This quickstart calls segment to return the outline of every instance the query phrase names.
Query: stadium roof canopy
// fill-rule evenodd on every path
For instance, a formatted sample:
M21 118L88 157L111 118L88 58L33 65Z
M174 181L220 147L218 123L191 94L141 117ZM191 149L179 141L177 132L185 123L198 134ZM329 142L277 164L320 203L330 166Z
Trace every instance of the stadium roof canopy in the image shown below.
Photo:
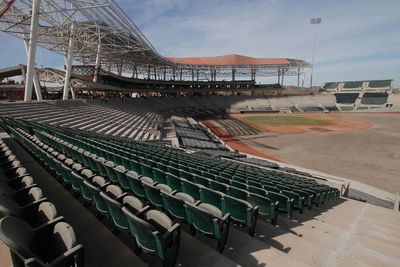
M54 52L67 56L69 49L70 37L73 37L73 59L84 65L100 66L104 71L113 71L119 74L130 74L134 77L163 77L167 79L184 78L197 76L206 77L211 76L211 81L217 77L250 77L254 80L256 76L300 75L310 64L302 60L297 60L282 58L255 58L238 55L232 55L213 57L189 58L177 58L161 56L133 22L113 0L41 0L40 2L37 44ZM9 10L0 19L0 30L25 40L29 39L32 9L32 0L16 0ZM8 1L0 0L0 8L6 5Z

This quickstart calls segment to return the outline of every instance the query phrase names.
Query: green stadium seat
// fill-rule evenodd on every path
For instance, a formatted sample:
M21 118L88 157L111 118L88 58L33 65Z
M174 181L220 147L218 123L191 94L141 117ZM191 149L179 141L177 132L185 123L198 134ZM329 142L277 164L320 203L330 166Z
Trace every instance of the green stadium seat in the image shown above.
M241 200L225 195L222 199L222 212L225 214L229 213L231 220L235 222L248 227L249 235L254 236L259 209L258 206L253 206L249 203L247 201Z
M222 211L215 207L209 204L203 203L197 206L187 203L184 205L186 206L187 220L195 229L209 237L217 239L217 249L221 254L225 247L229 231L230 223L230 214L228 213L222 216Z
M19 218L12 216L8 216L0 220L0 240L6 244L13 253L16 266L70 266L83 267L83 246L76 243L75 235L72 227L64 222L55 221L45 225L39 229L35 229Z
M184 179L182 179L181 182L182 188L182 192L183 192L190 195L191 196L195 199L198 200L200 199L200 192L201 186L191 182Z
M136 172L132 171L128 171L126 174L126 176L130 185L130 190L136 195L141 198L145 198L145 192L143 188L142 183L140 179L143 178L140 176L138 177Z
M231 185L228 189L227 195L231 196L235 198L243 200L247 200L248 194L249 193L245 190L240 189L232 186Z
M288 197L293 199L294 200L293 204L294 208L298 209L301 215L303 213L304 205L305 198L299 194L296 193L291 191L283 190L282 189L282 194Z
M154 180L159 183L166 184L167 184L167 180L165 172L160 169L156 168L153 168L153 172Z
M159 209L163 208L163 200L160 192L164 192L169 194L173 193L171 188L168 185L164 184L153 184L153 185L143 182L142 185L145 192L146 199L154 206Z
M228 188L229 186L223 183L222 183L215 181L210 180L210 189L212 189L216 191L221 192L225 194L228 192Z
M288 218L290 219L292 215L294 204L294 199L292 198L290 198L280 193L269 191L268 194L268 198L270 198L272 202L273 201L278 201L279 203L279 212L286 213Z
M182 179L170 173L166 173L167 184L171 187L171 189L178 191L182 191L182 185L181 183Z
M145 220L138 217L133 214L123 206L122 210L127 218L130 233L134 236L138 245L144 252L157 255L163 262L165 266L175 266L180 244L180 224L174 224L166 215L159 211L153 210L148 211L144 216Z
M200 190L200 199L202 203L207 203L212 205L220 209L222 209L222 202L221 202L224 195L224 194L205 187L202 187Z
M201 177L196 175L193 176L193 180L192 182L196 183L203 186L208 187L210 186L210 179Z
M170 215L184 222L187 222L187 220L185 208L185 203L190 203L188 204L196 205L196 202L194 198L189 195L185 193L179 192L174 195L165 192L161 192L162 200L163 198L164 209L168 211Z
M272 225L276 225L278 213L279 213L279 201L276 201L272 202L269 198L255 194L251 193L248 196L248 197L247 201L253 205L259 207L259 214L260 214L267 217L270 221Z
M149 177L153 179L154 178L152 166L151 168L150 166L145 164L141 164L141 172L142 176L144 176Z

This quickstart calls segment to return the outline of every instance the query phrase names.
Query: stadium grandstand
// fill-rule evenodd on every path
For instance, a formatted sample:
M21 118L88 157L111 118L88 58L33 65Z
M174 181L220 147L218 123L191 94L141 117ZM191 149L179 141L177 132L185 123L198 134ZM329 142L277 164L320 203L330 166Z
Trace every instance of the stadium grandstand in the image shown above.
M320 87L303 88L301 84L312 64L302 59L253 57L235 54L210 57L169 57L161 56L130 18L113 0L4 0L0 1L0 30L21 40L26 48L27 62L0 70L0 266L108 267L115 266L400 266L399 194L341 175L339 169L330 172L298 166L263 153L261 149L282 150L268 143L256 143L261 138L276 138L309 131L324 133L345 129L339 123L353 123L352 117L341 121L340 116L400 111L400 98L392 80L372 80L329 82ZM35 65L37 46L66 57L64 69ZM294 149L290 153L294 158L307 158L294 150L306 137L301 135L299 143L283 145ZM276 79L275 84L259 84L256 80L265 77ZM287 77L297 79L297 86L284 85ZM369 123L358 122L356 126L369 131ZM336 144L325 153L332 159ZM361 156L350 160L365 165ZM350 161L346 153L339 151L344 161Z

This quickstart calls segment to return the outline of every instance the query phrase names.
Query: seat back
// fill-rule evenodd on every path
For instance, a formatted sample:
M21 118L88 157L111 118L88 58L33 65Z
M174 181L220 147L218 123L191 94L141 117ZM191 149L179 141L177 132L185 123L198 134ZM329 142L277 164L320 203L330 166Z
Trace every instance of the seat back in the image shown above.
M149 165L143 164L141 166L141 173L144 177L145 176L149 177L153 179L154 178L153 171L153 170Z
M159 207L163 207L163 201L161 195L161 190L152 185L146 183L142 183L143 188L145 192L146 197L154 206Z
M238 199L245 200L247 200L248 192L244 190L231 186L229 186L227 194L230 196L234 197Z
M34 258L38 258L39 251L37 246L35 246L36 234L32 228L24 221L16 217L12 216L6 216L0 220L0 240L5 244L15 253L22 259Z
M193 181L193 182L198 184L201 185L202 185L208 188L210 186L210 182L208 178L205 178L195 175Z
M35 217L36 221L37 224L41 224L54 219L57 217L57 211L54 204L50 202L46 201L41 203L40 204L38 207L37 213Z
M141 180L140 182L139 177L135 177L135 175L131 175L128 171L126 178L127 177L130 186L130 190L133 192L138 196L144 198L145 196L145 192L142 185ZM136 171L135 173L137 174Z
M225 195L222 200L222 210L224 214L229 213L230 213L232 219L240 223L245 224L251 224L251 216L247 216L252 208L252 205L246 201L242 200L236 199L232 197Z
M181 220L186 221L186 213L184 205L185 203L184 201L172 195L167 193L161 192L164 208L166 210L173 216Z
M200 194L199 192L201 187L198 185L188 181L184 179L183 178L181 182L182 186L182 192L186 193L193 197L194 199L199 200L200 198Z
M209 213L195 206L188 203L185 204L186 210L186 214L188 222L193 225L196 229L203 233L208 235L215 236L217 235L215 225L213 219L215 219L215 217Z
M73 229L70 225L65 222L58 222L58 223L54 225L53 231L52 242L52 249L55 253L54 258L55 258L65 253L71 249L76 245L76 239L75 234Z
M182 186L181 182L182 180L178 177L170 173L166 173L166 177L168 186L170 186L173 190L182 191Z
M210 188L216 191L221 192L225 194L227 193L228 189L228 185L218 182L211 180L210 181Z
M167 184L167 181L165 172L157 168L153 168L153 173L154 179L155 181L163 184Z
M134 237L135 237L136 241L141 248L148 252L156 253L157 251L156 230L152 225L140 218L131 213L126 207L123 207L122 210L126 217L127 218L129 230Z
M128 231L128 225L126 217L123 213L122 210L122 204L106 194L107 193L101 192L100 191L100 196L104 199L107 204L109 212L114 223L118 228L124 231Z
M200 190L200 198L201 202L210 204L215 206L219 208L220 209L222 209L222 205L221 201L224 194L204 187L203 186Z
M277 219L279 204L277 201L273 202L267 197L261 196L256 194L250 193L248 197L248 202L252 204L254 206L258 206L259 208L259 213L269 218L273 224L275 224Z

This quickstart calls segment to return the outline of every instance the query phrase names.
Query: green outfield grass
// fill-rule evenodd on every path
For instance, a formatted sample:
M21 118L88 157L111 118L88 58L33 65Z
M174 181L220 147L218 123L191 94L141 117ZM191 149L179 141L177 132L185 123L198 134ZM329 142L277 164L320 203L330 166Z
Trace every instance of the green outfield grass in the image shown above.
M244 117L243 120L255 125L268 125L277 126L282 125L286 126L295 125L293 126L300 125L326 125L330 124L328 122L323 120L313 119L297 116L288 116L282 115L284 116L252 116Z

